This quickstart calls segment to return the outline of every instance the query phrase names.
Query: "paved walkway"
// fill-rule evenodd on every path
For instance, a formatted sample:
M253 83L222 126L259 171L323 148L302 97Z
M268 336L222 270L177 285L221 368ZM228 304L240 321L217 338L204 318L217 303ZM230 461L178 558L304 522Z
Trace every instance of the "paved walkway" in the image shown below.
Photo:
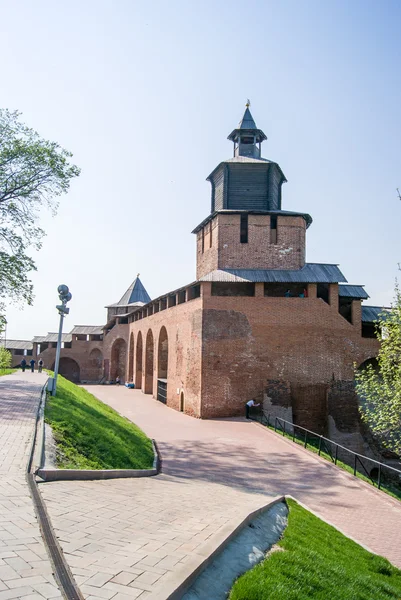
M284 494L291 494L344 532L401 567L401 504L277 435L243 419L230 419L207 421L197 420L172 410L138 391L123 387L89 386L90 391L136 423L150 436L157 440L163 457L163 474L152 478L96 482L55 482L41 485L50 515L66 557L84 595L91 600L99 598L117 600L150 598L150 592L160 592L167 579L185 564L193 552L201 554L204 543L230 519L239 518L268 501L269 497Z
M52 570L39 530L25 475L30 452L35 421L41 390L48 376L26 372L0 377L0 600L19 598L30 600L60 598L61 594L53 577Z

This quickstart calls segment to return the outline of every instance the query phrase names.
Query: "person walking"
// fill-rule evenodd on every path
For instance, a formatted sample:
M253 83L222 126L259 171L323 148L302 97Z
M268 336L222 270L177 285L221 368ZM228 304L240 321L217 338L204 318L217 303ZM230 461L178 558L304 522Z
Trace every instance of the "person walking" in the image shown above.
M30 362L31 371L33 374L34 370L34 369L36 361L32 358Z
M255 403L255 401L253 398L246 403L246 419L249 419L250 417L250 410L252 407L256 407L260 406L260 403Z
M20 363L20 365L23 373L24 371L25 373L25 369L27 364L25 359L23 358Z
M38 373L42 373L43 364L43 360L40 358L38 362Z

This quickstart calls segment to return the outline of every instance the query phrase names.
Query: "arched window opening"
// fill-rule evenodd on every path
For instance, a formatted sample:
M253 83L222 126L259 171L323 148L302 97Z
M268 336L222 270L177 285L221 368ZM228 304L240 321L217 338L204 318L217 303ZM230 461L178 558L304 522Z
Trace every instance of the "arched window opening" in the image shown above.
M117 377L119 378L122 383L125 382L126 356L126 342L122 338L118 338L114 343L112 347L111 356L111 366L110 373L111 381L116 381Z
M145 360L145 379L144 394L153 394L153 385L154 363L154 340L152 331L149 329L146 339Z
M128 373L128 381L133 383L134 379L134 335L132 332L130 336L129 351Z
M67 379L75 383L80 383L80 369L79 365L75 360L68 357L62 357L59 362L59 368L58 373Z
M167 402L167 389L168 381L167 383L168 371L168 337L167 332L164 326L161 329L159 336L158 349L158 369L157 392L157 399L162 402L166 404Z
M135 387L141 390L142 386L142 372L143 366L142 368L143 356L143 348L142 335L140 331L137 336L136 355L136 360L135 383Z

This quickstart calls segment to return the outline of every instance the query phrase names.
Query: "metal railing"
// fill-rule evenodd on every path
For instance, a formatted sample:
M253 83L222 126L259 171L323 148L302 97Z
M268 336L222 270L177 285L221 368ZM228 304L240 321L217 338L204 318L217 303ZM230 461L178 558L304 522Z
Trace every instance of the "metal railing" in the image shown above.
M326 455L331 462L336 465L340 461L352 468L354 477L359 473L366 477L375 486L379 489L384 485L389 488L392 492L401 497L401 470L361 454L357 453L326 437L300 426L279 417L275 417L263 411L251 412L249 418L271 428L276 432L280 432L283 436L287 435L296 443L301 444L308 449L308 445L316 450L319 456Z

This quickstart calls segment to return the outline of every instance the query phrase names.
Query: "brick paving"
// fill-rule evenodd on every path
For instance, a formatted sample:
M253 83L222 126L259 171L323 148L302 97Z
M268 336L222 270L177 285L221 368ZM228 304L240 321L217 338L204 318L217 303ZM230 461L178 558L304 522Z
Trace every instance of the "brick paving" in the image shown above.
M61 594L52 574L52 569L42 540L25 476L34 430L36 414L42 388L48 376L42 374L26 372L0 377L0 600L11 600L17 598L32 600L60 598Z
M401 567L401 504L277 435L243 419L197 420L172 410L138 391L123 387L87 386L92 393L138 424L150 436L157 440L163 459L163 474L153 478L86 482L58 482L42 484L41 488L54 526L68 562L84 596L92 600L98 598L120 600L131 598L151 599L151 592L160 593L166 581L188 560L192 553L202 554L202 546L230 519L244 516L276 495L291 494L354 539Z

